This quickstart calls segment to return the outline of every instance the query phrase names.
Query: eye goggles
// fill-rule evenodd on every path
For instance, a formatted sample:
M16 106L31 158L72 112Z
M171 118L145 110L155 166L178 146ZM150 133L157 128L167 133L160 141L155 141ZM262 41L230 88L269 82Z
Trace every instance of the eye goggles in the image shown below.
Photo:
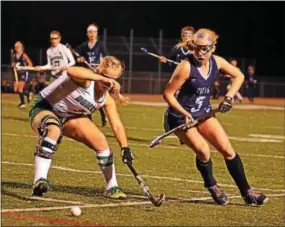
M182 32L181 35L182 38L188 37L192 37L193 36L193 32L189 31L184 31L186 32Z
M200 53L205 54L212 50L215 44L216 43L213 43L209 45L198 45L194 43L193 44L194 50L198 52L202 52Z

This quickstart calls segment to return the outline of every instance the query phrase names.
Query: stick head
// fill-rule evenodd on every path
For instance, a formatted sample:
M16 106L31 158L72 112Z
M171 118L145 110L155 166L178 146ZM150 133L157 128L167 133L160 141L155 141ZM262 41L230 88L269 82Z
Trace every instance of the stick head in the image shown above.
M153 139L150 143L150 148L152 148L156 146L160 143L160 140L157 138Z
M145 48L141 47L141 50L145 53L147 54L148 52L149 51Z
M155 202L153 202L154 205L158 207L162 205L162 204L165 200L165 194L161 194L159 198L160 199L155 200Z

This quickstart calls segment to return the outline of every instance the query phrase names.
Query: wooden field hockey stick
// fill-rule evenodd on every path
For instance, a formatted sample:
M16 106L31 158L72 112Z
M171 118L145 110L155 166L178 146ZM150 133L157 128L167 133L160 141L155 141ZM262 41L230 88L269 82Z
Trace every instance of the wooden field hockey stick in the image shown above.
M14 78L16 83L18 83L18 75L17 71L15 67L12 67ZM10 57L11 63L15 61L13 61L14 57L14 51L12 48L10 51Z

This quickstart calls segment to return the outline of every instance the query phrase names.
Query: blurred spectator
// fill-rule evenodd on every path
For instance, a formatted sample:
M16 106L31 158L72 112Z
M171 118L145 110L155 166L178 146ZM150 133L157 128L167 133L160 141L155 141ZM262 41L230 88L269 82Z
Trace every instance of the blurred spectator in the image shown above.
M30 100L32 99L33 95L38 94L42 90L48 85L48 82L46 80L46 73L44 72L38 72L35 78L33 78L30 82L28 87L27 88L29 95Z
M7 81L6 80L2 80L1 83L1 92L6 93L7 91L6 92L6 87Z
M255 71L255 67L251 65L249 65L248 68L247 73L245 77L246 85L247 95L250 103L254 103L255 91L257 81Z
M11 81L2 80L1 83L1 92L6 93L13 93L14 91L13 85L12 85Z
M240 92L238 91L235 96L236 97L233 97L238 99L240 103L242 102L243 98ZM236 59L232 59L230 62L230 64L231 64L236 67L240 70L238 66L238 63ZM228 90L231 88L232 84L232 78L228 75L225 76L230 79L230 81L227 87L227 91Z
M218 80L217 79L214 83L214 84L212 92L212 98L215 99L219 99L220 93L220 89L219 88L220 84Z

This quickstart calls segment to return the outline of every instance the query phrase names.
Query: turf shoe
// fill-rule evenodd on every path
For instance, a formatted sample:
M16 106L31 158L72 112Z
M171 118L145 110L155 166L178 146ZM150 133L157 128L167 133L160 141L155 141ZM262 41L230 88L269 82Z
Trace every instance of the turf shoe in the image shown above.
M246 205L259 206L267 202L268 200L268 198L263 194L256 191L252 189L249 189L247 192L246 196L243 196L244 202L245 200Z
M50 182L46 179L45 178L41 178L37 180L32 187L32 196L40 196L42 197L44 193L45 193L49 190L50 186L49 187Z
M105 191L103 194L105 197L113 199L126 199L127 197L127 195L123 192L121 188L117 186L115 186L111 188L110 189Z
M215 186L208 187L208 191L210 192L213 199L217 204L222 205L226 205L228 203L228 199L226 195L221 188L220 189L217 185L213 185Z

